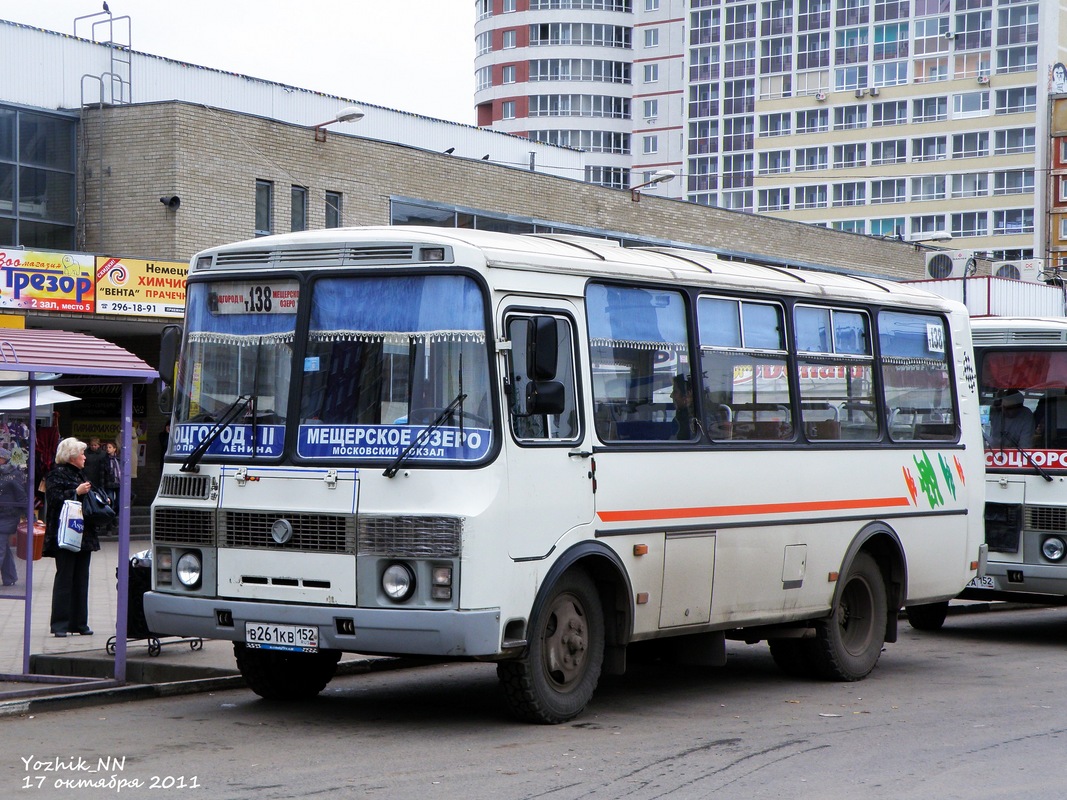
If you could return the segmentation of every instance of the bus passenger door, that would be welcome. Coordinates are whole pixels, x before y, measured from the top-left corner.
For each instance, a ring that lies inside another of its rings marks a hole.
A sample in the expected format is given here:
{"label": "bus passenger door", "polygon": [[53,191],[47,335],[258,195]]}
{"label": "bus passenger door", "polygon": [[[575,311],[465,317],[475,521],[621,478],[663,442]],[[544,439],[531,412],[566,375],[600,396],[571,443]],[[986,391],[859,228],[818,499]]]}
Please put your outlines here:
{"label": "bus passenger door", "polygon": [[510,554],[513,558],[536,558],[546,556],[565,533],[592,520],[594,508],[589,449],[585,444],[586,427],[581,420],[576,367],[574,314],[570,304],[547,301],[534,312],[515,308],[505,311],[503,331],[511,349],[505,349],[505,400],[508,428],[505,438],[508,471]]}

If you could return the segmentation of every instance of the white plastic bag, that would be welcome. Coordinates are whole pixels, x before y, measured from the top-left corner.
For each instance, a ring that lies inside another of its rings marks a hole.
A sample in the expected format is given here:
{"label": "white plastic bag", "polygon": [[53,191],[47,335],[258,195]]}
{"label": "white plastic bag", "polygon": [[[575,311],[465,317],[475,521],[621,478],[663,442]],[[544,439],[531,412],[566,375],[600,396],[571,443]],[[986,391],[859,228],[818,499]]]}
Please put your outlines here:
{"label": "white plastic bag", "polygon": [[73,500],[65,500],[59,517],[58,544],[60,548],[71,551],[80,552],[82,545],[84,526],[83,511],[81,502]]}

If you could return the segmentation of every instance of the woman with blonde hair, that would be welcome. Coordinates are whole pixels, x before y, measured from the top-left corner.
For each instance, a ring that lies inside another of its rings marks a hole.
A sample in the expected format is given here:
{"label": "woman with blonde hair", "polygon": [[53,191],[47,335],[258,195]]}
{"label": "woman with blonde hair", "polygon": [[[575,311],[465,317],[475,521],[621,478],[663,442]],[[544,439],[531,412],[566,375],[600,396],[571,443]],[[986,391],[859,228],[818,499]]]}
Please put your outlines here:
{"label": "woman with blonde hair", "polygon": [[71,436],[59,442],[55,458],[56,466],[46,475],[46,531],[44,554],[56,559],[56,573],[53,588],[50,630],[57,637],[65,637],[69,634],[93,635],[93,631],[88,625],[88,592],[90,563],[92,552],[100,549],[98,537],[91,524],[84,527],[81,551],[75,552],[58,547],[59,520],[64,500],[81,500],[92,485],[83,472],[86,444]]}

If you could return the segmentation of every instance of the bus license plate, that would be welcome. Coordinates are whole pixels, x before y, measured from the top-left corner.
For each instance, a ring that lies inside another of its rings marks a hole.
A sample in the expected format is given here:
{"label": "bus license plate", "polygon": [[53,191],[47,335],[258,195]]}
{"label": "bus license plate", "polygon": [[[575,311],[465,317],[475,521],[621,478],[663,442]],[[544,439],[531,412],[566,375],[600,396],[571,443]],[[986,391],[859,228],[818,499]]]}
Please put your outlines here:
{"label": "bus license plate", "polygon": [[246,622],[246,643],[249,648],[314,653],[318,652],[318,627],[308,626],[278,625],[265,623],[251,622]]}
{"label": "bus license plate", "polygon": [[993,578],[989,576],[977,576],[968,583],[968,588],[996,589],[996,586]]}

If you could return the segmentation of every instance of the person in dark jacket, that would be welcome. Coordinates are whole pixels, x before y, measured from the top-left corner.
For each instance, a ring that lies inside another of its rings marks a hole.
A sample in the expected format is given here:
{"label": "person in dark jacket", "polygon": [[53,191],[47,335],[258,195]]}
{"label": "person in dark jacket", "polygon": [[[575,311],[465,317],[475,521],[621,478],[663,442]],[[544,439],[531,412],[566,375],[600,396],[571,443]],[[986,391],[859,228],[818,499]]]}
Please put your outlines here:
{"label": "person in dark jacket", "polygon": [[80,500],[89,491],[91,484],[84,473],[86,444],[72,437],[61,440],[58,446],[55,459],[56,465],[46,476],[46,529],[44,554],[56,559],[56,573],[53,587],[50,629],[55,636],[64,637],[71,633],[90,635],[94,633],[88,625],[88,588],[91,554],[100,549],[98,537],[92,525],[85,525],[80,552],[69,551],[58,547],[59,518],[65,500]]}
{"label": "person in dark jacket", "polygon": [[85,457],[85,463],[83,470],[88,480],[99,488],[103,488],[107,465],[107,454],[98,437],[91,437],[88,441]]}
{"label": "person in dark jacket", "polygon": [[[105,491],[109,498],[112,509],[118,513],[119,505],[118,501],[121,482],[121,465],[118,446],[115,442],[107,441],[104,446],[106,457],[102,463],[103,467],[98,484],[94,477],[92,479],[95,485]],[[98,534],[118,534],[118,521],[117,517],[103,529],[98,531]]]}
{"label": "person in dark jacket", "polygon": [[14,586],[19,579],[13,550],[10,544],[11,536],[15,535],[18,523],[25,514],[27,505],[27,478],[23,470],[9,463],[11,452],[7,449],[0,446],[0,577],[4,586]]}

